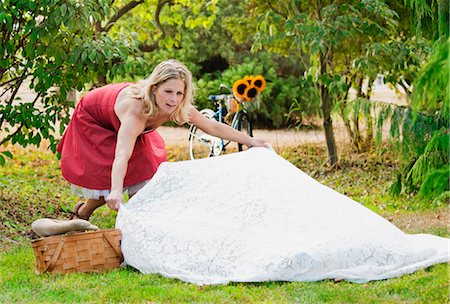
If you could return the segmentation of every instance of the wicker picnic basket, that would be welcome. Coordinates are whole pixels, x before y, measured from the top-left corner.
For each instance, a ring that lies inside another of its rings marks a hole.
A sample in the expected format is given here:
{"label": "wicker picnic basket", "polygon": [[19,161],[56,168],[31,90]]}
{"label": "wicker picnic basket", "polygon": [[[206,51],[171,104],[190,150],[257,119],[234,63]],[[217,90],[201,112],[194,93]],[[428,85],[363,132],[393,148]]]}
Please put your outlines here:
{"label": "wicker picnic basket", "polygon": [[31,243],[35,254],[37,273],[41,274],[46,272],[55,273],[82,272],[98,272],[119,267],[123,259],[120,246],[121,240],[121,231],[118,229],[102,229],[95,231],[83,232],[66,235],[53,236],[32,240]]}

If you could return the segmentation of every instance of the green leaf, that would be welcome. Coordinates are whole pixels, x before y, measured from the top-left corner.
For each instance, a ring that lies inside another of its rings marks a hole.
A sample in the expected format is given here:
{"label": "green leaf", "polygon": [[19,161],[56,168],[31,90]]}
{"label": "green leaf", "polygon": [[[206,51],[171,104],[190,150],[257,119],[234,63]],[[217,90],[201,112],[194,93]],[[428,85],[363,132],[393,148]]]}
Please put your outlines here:
{"label": "green leaf", "polygon": [[62,4],[60,8],[62,16],[66,15],[67,11],[67,6],[66,4]]}
{"label": "green leaf", "polygon": [[7,151],[3,151],[2,154],[3,154],[9,158],[13,158],[13,156],[11,152]]}
{"label": "green leaf", "polygon": [[97,54],[97,52],[94,48],[93,51],[92,49],[89,55],[89,58],[92,63],[95,63],[95,59]]}
{"label": "green leaf", "polygon": [[87,51],[88,50],[84,49],[81,54],[81,61],[84,62],[85,62],[88,55]]}

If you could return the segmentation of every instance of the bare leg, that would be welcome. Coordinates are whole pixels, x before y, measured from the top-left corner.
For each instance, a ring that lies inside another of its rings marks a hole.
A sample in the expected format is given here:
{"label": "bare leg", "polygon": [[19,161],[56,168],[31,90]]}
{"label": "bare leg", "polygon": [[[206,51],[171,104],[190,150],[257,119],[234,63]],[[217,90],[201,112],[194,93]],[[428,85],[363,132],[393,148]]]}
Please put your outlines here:
{"label": "bare leg", "polygon": [[89,219],[94,210],[100,207],[106,203],[104,197],[102,196],[98,198],[100,199],[89,199],[86,203],[79,207],[77,214],[77,217],[83,219]]}
{"label": "bare leg", "polygon": [[[88,199],[86,203],[78,203],[79,207],[75,207],[73,212],[74,216],[72,215],[71,219],[72,218],[77,218],[89,220],[89,218],[96,209],[100,207],[106,203],[104,196],[100,196],[99,199]],[[144,184],[142,184],[140,188],[135,190],[136,192],[129,194],[129,198],[131,198],[138,190],[144,186]]]}

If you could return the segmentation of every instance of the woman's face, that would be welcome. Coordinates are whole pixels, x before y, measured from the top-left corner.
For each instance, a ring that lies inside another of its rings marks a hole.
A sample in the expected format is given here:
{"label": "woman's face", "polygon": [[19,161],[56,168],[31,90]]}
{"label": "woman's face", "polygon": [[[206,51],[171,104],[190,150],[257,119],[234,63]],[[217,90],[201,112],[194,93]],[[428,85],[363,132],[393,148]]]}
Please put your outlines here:
{"label": "woman's face", "polygon": [[183,81],[177,78],[172,78],[162,83],[154,89],[155,98],[157,107],[165,113],[169,115],[173,113],[177,106],[183,101],[184,95],[185,85]]}

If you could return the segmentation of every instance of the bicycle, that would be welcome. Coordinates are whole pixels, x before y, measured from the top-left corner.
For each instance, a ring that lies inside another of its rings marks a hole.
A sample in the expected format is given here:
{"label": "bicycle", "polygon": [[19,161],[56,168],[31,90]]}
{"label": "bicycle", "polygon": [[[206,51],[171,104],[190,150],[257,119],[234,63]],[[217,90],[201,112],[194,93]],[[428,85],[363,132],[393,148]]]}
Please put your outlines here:
{"label": "bicycle", "polygon": [[[253,133],[251,120],[249,112],[241,106],[241,103],[235,97],[231,88],[222,83],[218,90],[227,89],[231,92],[228,94],[212,95],[207,98],[215,104],[216,111],[208,108],[200,110],[200,113],[209,119],[213,119],[221,123],[226,123],[224,114],[226,108],[229,115],[232,115],[230,126],[236,130],[246,132],[249,136],[253,137]],[[191,125],[189,129],[189,143],[190,159],[196,159],[221,155],[226,151],[226,147],[230,144],[230,141],[217,137],[208,134],[199,129],[195,125]],[[243,151],[245,145],[238,143],[237,146],[238,151]],[[238,107],[233,114],[233,105],[237,106]],[[225,103],[225,108],[223,107],[223,103]]]}

